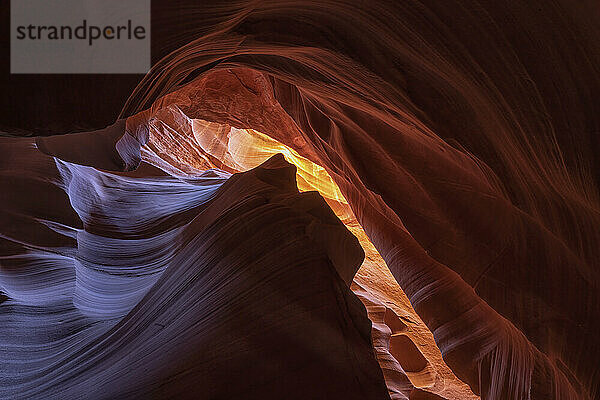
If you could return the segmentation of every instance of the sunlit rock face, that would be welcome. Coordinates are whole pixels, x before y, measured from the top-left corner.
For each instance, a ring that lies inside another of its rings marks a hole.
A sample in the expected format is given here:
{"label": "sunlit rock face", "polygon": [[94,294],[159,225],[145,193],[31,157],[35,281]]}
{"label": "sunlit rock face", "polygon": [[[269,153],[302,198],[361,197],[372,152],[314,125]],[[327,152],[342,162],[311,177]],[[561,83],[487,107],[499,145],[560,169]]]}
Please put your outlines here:
{"label": "sunlit rock face", "polygon": [[[190,2],[179,0],[155,8],[157,28],[153,33],[154,48],[163,58],[130,96],[114,126],[79,137],[37,140],[39,150],[68,162],[105,169],[131,170],[143,159],[140,169],[127,176],[168,175],[197,180],[207,168],[216,167],[232,174],[262,162],[261,145],[242,156],[228,150],[256,144],[252,132],[259,132],[322,168],[338,188],[316,185],[329,205],[358,238],[368,257],[350,285],[372,319],[371,343],[391,397],[402,399],[452,398],[515,399],[595,399],[600,395],[599,296],[600,206],[598,156],[599,31],[597,2],[533,1],[515,3],[478,1],[262,2]],[[82,220],[63,189],[50,182],[63,179],[50,158],[17,168],[20,155],[3,158],[6,184],[15,188],[1,199],[14,205],[3,211],[2,237],[9,238],[2,261],[3,292],[2,315],[13,313],[11,303],[40,301],[38,294],[69,293],[74,266],[56,263],[73,259]],[[132,89],[116,84],[106,85],[112,96],[101,96],[99,87],[73,86],[52,98],[53,108],[40,119],[34,112],[45,107],[35,103],[12,132],[48,133],[48,126],[60,126],[71,132],[96,120],[74,111],[84,99],[101,113],[106,102],[124,103]],[[105,297],[89,280],[83,287],[105,302],[109,318],[119,318],[144,292],[123,294],[123,304]],[[48,190],[44,204],[27,195],[31,182]],[[5,379],[17,379],[19,364],[14,362]],[[43,345],[35,357],[23,357],[34,363],[47,356]],[[70,297],[74,304],[85,306],[81,295]],[[105,126],[118,116],[103,113]],[[23,94],[20,105],[29,107],[30,99]],[[360,230],[342,215],[353,215]],[[30,146],[22,154],[33,155],[38,151]],[[53,249],[41,262],[39,252]]]}
{"label": "sunlit rock face", "polygon": [[[144,130],[155,129],[157,122],[166,119],[173,126],[182,126],[183,135],[200,143],[208,152],[223,153],[223,144],[207,144],[199,135],[211,125],[197,121],[204,118],[218,122],[216,130],[233,142],[232,154],[224,154],[225,164],[234,167],[239,128],[274,129],[270,134],[324,167],[332,176],[361,224],[418,313],[432,333],[445,361],[457,376],[485,398],[524,398],[540,396],[559,398],[586,398],[590,395],[581,382],[587,379],[592,386],[597,382],[595,369],[581,369],[579,379],[567,364],[573,359],[572,369],[578,369],[581,362],[595,365],[597,344],[589,330],[596,322],[587,319],[583,310],[574,310],[562,299],[577,297],[592,314],[598,311],[597,287],[599,278],[590,264],[586,264],[584,254],[595,251],[583,244],[579,256],[557,232],[551,232],[541,215],[528,214],[515,205],[501,186],[500,177],[470,154],[431,136],[382,124],[374,116],[344,108],[345,113],[333,112],[325,124],[321,113],[314,121],[305,119],[313,115],[296,109],[297,120],[290,117],[275,98],[277,90],[262,73],[240,68],[213,72],[162,98],[146,111],[131,119],[132,125]],[[377,133],[394,132],[387,147],[372,147],[366,125],[378,127]],[[587,225],[584,215],[595,221],[598,216],[591,205],[573,206],[572,215],[583,226]],[[158,149],[164,139],[165,127],[159,123],[161,134],[150,140],[148,147]],[[291,92],[302,99],[305,95],[283,83],[283,98]],[[317,132],[328,132],[328,141],[310,139]],[[360,149],[347,148],[352,139],[361,144]],[[539,276],[535,269],[543,267],[549,273]],[[569,321],[578,316],[580,321],[573,327]],[[229,110],[227,116],[218,112],[223,106]],[[547,203],[562,209],[566,204]],[[161,112],[170,109],[168,119]],[[540,265],[528,269],[520,265]],[[139,120],[152,122],[136,125]],[[547,191],[538,187],[537,194]],[[570,347],[578,356],[566,350]],[[416,377],[413,382],[425,382]]]}
{"label": "sunlit rock face", "polygon": [[[188,118],[181,110],[181,104],[189,103],[181,91],[176,101],[155,113],[150,128],[149,142],[142,150],[144,161],[159,166],[164,165],[164,159],[170,160],[170,165],[174,170],[192,174],[199,170],[218,167],[233,172],[247,171],[275,154],[282,154],[297,167],[296,177],[300,191],[318,191],[338,217],[358,239],[366,255],[363,264],[353,279],[352,289],[366,307],[372,323],[373,348],[383,371],[391,398],[405,398],[419,388],[450,398],[476,398],[464,383],[459,380],[445,364],[430,332],[414,310],[406,296],[396,282],[383,259],[366,235],[339,188],[324,169],[298,154],[298,152],[255,130],[234,128],[228,125]],[[161,104],[166,105],[164,99]]]}

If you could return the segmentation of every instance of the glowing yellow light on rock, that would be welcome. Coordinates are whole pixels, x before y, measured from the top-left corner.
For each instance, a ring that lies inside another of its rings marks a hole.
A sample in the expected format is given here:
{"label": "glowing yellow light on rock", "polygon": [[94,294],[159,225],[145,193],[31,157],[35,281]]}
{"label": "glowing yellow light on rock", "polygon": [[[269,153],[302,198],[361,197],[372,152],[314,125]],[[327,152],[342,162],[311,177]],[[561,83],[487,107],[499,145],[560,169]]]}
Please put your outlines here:
{"label": "glowing yellow light on rock", "polygon": [[[386,337],[384,316],[391,310],[401,321],[410,321],[402,333],[392,332],[392,336],[407,336],[426,360],[426,367],[419,371],[403,371],[415,387],[424,388],[450,399],[478,399],[468,387],[455,376],[445,363],[430,331],[420,319],[379,253],[364,232],[339,188],[324,168],[303,157],[294,150],[262,133],[251,129],[240,129],[217,123],[196,119],[179,118],[170,109],[157,112],[157,124],[152,127],[153,133],[147,148],[152,154],[167,158],[174,167],[184,171],[191,167],[197,170],[219,168],[233,173],[246,171],[259,165],[275,154],[280,153],[291,163],[297,167],[297,183],[299,191],[318,191],[347,228],[357,237],[365,253],[365,259],[354,279],[351,288],[366,306],[373,324],[373,339],[377,330],[380,338]],[[390,343],[374,342],[374,348],[383,371],[389,384],[396,380],[397,363],[386,348]]]}

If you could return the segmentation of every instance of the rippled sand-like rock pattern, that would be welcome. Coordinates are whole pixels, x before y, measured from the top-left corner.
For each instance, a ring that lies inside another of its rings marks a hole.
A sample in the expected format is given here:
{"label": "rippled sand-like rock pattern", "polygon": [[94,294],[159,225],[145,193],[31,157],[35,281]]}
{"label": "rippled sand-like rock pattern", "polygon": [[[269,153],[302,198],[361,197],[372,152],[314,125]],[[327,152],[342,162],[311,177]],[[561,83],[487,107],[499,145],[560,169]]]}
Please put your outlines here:
{"label": "rippled sand-like rock pattern", "polygon": [[[10,298],[3,300],[0,323],[3,328],[0,377],[2,398],[271,398],[387,398],[387,389],[371,349],[369,323],[364,308],[349,288],[350,280],[362,262],[363,250],[316,192],[297,193],[294,167],[278,155],[245,174],[231,176],[212,169],[195,178],[178,178],[166,175],[139,177],[120,176],[53,159],[38,152],[27,139],[0,143],[13,154],[31,154],[31,158],[14,163],[30,173],[11,178],[29,190],[26,178],[45,178],[64,210],[72,208],[71,227],[51,214],[53,210],[40,210],[34,219],[50,229],[42,239],[54,243],[36,244],[23,231],[3,236],[1,286]],[[16,187],[12,198],[4,198],[4,210],[10,216],[25,205]],[[333,241],[344,251],[330,252],[328,242]]]}

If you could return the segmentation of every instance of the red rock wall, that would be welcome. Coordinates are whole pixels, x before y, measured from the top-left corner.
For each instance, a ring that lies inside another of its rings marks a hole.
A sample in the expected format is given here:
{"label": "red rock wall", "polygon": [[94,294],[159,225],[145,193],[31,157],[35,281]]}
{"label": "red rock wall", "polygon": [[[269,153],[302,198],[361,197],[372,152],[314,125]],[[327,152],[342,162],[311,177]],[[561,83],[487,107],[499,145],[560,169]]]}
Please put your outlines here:
{"label": "red rock wall", "polygon": [[185,46],[158,63],[133,94],[120,116],[125,117],[149,108],[158,98],[189,82],[192,101],[184,111],[187,116],[255,129],[270,135],[327,169],[350,203],[356,215],[415,308],[434,335],[449,367],[485,399],[592,399],[598,397],[600,347],[596,338],[600,311],[598,266],[600,235],[598,144],[600,78],[599,74],[598,5],[594,2],[540,1],[502,3],[487,1],[443,2],[286,2],[276,1],[178,7],[177,3],[159,7],[163,32],[176,25],[180,27],[165,35],[172,47]]}

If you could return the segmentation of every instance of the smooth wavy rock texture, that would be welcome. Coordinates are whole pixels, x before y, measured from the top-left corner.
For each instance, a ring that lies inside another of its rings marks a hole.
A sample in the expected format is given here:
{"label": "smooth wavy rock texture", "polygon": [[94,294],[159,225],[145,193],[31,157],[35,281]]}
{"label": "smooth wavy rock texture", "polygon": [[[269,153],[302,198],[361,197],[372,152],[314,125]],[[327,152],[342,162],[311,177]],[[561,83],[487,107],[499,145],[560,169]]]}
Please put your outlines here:
{"label": "smooth wavy rock texture", "polygon": [[[298,193],[295,181],[295,168],[279,155],[247,173],[233,176],[212,169],[193,179],[168,176],[128,178],[57,160],[38,153],[26,160],[2,166],[4,172],[20,166],[27,174],[11,174],[12,180],[26,187],[35,172],[46,179],[54,169],[54,183],[48,179],[48,188],[61,200],[67,200],[81,223],[70,226],[47,210],[34,210],[35,203],[23,203],[24,193],[13,190],[14,199],[3,198],[5,219],[25,211],[48,230],[43,243],[33,243],[25,231],[3,237],[1,285],[9,299],[3,302],[0,323],[2,330],[1,398],[236,398],[387,398],[387,389],[372,352],[369,323],[365,310],[348,286],[365,253],[316,192]],[[10,154],[35,153],[31,141],[8,143]],[[334,241],[344,251],[328,252],[328,241]]]}
{"label": "smooth wavy rock texture", "polygon": [[[219,143],[202,143],[201,127],[188,133],[178,129],[201,121],[221,127],[257,131],[273,139],[324,169],[338,188],[359,224],[432,337],[451,374],[444,375],[453,383],[457,377],[482,399],[503,400],[543,399],[588,400],[600,398],[600,295],[600,172],[599,166],[600,88],[600,8],[597,1],[538,0],[501,2],[488,0],[256,1],[176,0],[153,5],[153,69],[137,84],[126,77],[43,77],[9,80],[2,132],[13,135],[47,135],[36,140],[39,149],[62,160],[55,165],[52,156],[24,165],[23,159],[37,160],[33,146],[2,159],[6,188],[1,198],[14,204],[3,210],[2,236],[10,239],[2,263],[2,315],[20,315],[35,320],[41,311],[22,312],[20,307],[38,307],[54,293],[64,299],[74,284],[72,300],[78,316],[60,305],[54,316],[67,315],[67,322],[87,318],[117,318],[131,302],[140,301],[118,324],[81,322],[95,334],[84,334],[76,323],[69,334],[76,342],[62,344],[62,330],[15,337],[0,352],[54,341],[69,348],[55,357],[71,354],[47,374],[33,372],[30,378],[45,380],[49,390],[76,375],[84,377],[115,382],[109,389],[138,382],[125,379],[126,365],[148,357],[181,381],[192,379],[176,367],[169,353],[152,354],[143,338],[165,338],[159,344],[177,350],[176,326],[160,318],[169,300],[152,295],[171,288],[162,287],[171,263],[145,295],[158,305],[153,314],[166,331],[139,317],[153,305],[137,298],[154,277],[146,277],[137,294],[123,291],[124,302],[114,301],[93,279],[72,283],[73,271],[90,265],[66,265],[76,258],[77,234],[85,224],[61,187],[69,173],[84,167],[66,167],[67,163],[128,172],[143,159],[155,162],[123,177],[167,171],[173,181],[199,179],[208,164],[224,168],[236,159],[195,152],[199,147],[219,150]],[[405,330],[370,286],[354,285],[353,289],[366,305],[379,366],[374,361],[365,313],[349,336],[354,364],[343,353],[327,348],[332,368],[319,370],[312,387],[324,379],[343,393],[332,398],[385,394],[381,369],[385,372],[388,390],[399,398],[436,398],[445,394],[426,390],[428,375],[415,370],[426,365],[406,339],[416,326],[401,319],[411,313],[391,310],[409,329]],[[5,370],[11,385],[30,391],[45,387],[18,381],[53,357],[42,344],[36,357],[25,356]],[[191,307],[196,280],[186,281],[185,262],[173,271],[173,287],[182,288],[170,301]],[[296,285],[310,291],[328,281],[334,287],[348,289],[349,279],[334,282],[323,266],[321,279],[296,275]],[[147,390],[185,390],[169,384],[172,380],[155,381],[156,368],[140,381]],[[336,386],[335,374],[357,365],[361,383]],[[335,322],[345,313],[334,307],[326,319]],[[85,385],[76,379],[64,388],[75,391]],[[120,348],[132,348],[126,359],[116,360]],[[260,227],[234,223],[233,230],[246,226],[250,234]],[[198,347],[190,344],[185,354],[193,358]],[[277,257],[294,265],[304,258]],[[297,213],[287,199],[280,207]],[[104,312],[92,307],[98,301],[107,306]],[[305,330],[292,324],[297,339]],[[223,359],[233,355],[216,346]],[[330,346],[348,343],[341,339],[326,343]],[[260,310],[271,311],[268,297]],[[407,366],[398,373],[394,360]],[[89,345],[81,337],[99,337]],[[105,283],[121,285],[112,275]],[[226,339],[233,350],[242,344]],[[227,299],[237,306],[244,297]],[[44,202],[34,198],[43,189]],[[315,337],[306,343],[322,345]],[[252,397],[253,386],[242,397]],[[308,245],[307,256],[317,249]],[[310,351],[293,356],[310,357]],[[118,337],[109,334],[123,328]],[[77,132],[60,138],[53,135]]]}

